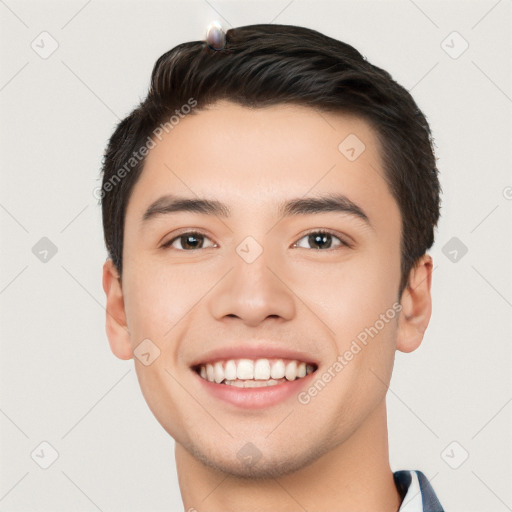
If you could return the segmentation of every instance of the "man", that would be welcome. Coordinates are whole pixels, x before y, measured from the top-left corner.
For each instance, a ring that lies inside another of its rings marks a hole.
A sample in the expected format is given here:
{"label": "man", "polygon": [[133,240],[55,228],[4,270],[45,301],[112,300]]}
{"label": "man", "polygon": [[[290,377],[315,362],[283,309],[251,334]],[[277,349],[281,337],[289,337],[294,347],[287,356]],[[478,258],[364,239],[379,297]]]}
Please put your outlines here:
{"label": "man", "polygon": [[174,439],[180,489],[186,510],[223,511],[443,511],[428,481],[421,471],[390,471],[385,398],[396,351],[411,352],[420,345],[431,314],[431,257],[426,252],[432,245],[439,215],[440,189],[428,123],[407,91],[348,45],[302,27],[258,24],[227,31],[212,26],[206,41],[183,43],[160,57],[154,67],[148,96],[116,129],[105,152],[102,192],[103,223],[109,257],[102,272],[107,301],[106,329],[112,352],[121,359],[134,358],[141,390],[154,416]]}

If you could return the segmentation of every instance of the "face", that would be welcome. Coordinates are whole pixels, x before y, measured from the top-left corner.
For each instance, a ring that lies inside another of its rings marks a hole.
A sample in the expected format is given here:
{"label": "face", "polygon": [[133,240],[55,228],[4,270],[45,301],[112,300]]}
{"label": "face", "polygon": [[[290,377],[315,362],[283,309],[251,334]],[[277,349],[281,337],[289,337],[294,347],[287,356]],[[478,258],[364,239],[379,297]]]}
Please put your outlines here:
{"label": "face", "polygon": [[[135,364],[143,395],[158,421],[187,452],[206,464],[243,477],[283,474],[305,466],[348,439],[383,401],[393,365],[398,325],[397,297],[400,278],[401,215],[386,183],[375,132],[365,121],[348,115],[320,113],[304,107],[282,105],[255,110],[222,101],[209,108],[184,117],[148,154],[143,173],[134,188],[127,207],[123,256],[122,296],[130,349],[136,351]],[[246,457],[261,457],[257,464],[243,464]]]}

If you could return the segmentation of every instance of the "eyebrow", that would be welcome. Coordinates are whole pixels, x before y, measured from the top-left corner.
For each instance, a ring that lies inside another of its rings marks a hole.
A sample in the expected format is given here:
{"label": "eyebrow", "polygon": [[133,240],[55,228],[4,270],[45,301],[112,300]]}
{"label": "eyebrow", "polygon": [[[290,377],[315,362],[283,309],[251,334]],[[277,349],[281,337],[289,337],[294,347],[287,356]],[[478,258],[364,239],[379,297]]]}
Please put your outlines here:
{"label": "eyebrow", "polygon": [[[371,226],[369,218],[363,209],[343,194],[330,194],[326,196],[299,198],[292,199],[279,205],[278,212],[279,217],[284,217],[335,212],[347,214],[363,220],[367,224]],[[142,220],[146,222],[157,216],[181,212],[187,212],[198,213],[226,218],[230,217],[231,211],[227,205],[216,200],[196,198],[189,198],[172,195],[165,195],[153,202],[144,213]]]}

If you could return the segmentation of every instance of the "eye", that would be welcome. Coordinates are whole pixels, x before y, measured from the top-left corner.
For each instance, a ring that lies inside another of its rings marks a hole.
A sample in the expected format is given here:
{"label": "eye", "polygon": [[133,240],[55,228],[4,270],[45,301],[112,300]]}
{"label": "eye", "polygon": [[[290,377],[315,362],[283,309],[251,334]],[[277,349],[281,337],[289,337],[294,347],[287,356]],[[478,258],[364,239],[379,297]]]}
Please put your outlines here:
{"label": "eye", "polygon": [[[171,239],[163,244],[161,248],[167,248],[172,247],[178,250],[188,251],[200,249],[210,247],[216,247],[215,243],[205,247],[204,242],[206,240],[210,239],[201,233],[197,232],[185,232]],[[177,245],[181,245],[181,247],[177,247]]]}
{"label": "eye", "polygon": [[[340,238],[333,233],[323,230],[318,231],[313,231],[307,234],[294,244],[293,247],[310,248],[316,249],[318,250],[335,248],[341,246],[349,246],[349,244],[345,242]],[[305,243],[310,245],[310,247],[305,246],[300,244],[302,240],[306,241]],[[339,242],[333,246],[333,239],[335,239]]]}

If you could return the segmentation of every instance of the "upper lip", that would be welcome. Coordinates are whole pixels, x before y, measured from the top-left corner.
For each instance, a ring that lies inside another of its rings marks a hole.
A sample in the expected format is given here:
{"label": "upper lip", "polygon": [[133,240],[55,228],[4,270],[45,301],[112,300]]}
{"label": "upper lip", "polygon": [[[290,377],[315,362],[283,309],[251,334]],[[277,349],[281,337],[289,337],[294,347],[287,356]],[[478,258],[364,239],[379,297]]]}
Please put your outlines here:
{"label": "upper lip", "polygon": [[284,359],[297,360],[318,366],[317,360],[307,353],[295,350],[288,349],[281,346],[262,344],[240,343],[240,344],[222,348],[215,349],[207,352],[192,362],[191,367],[196,367],[200,365],[221,360],[240,359],[257,359],[261,358],[274,359]]}

